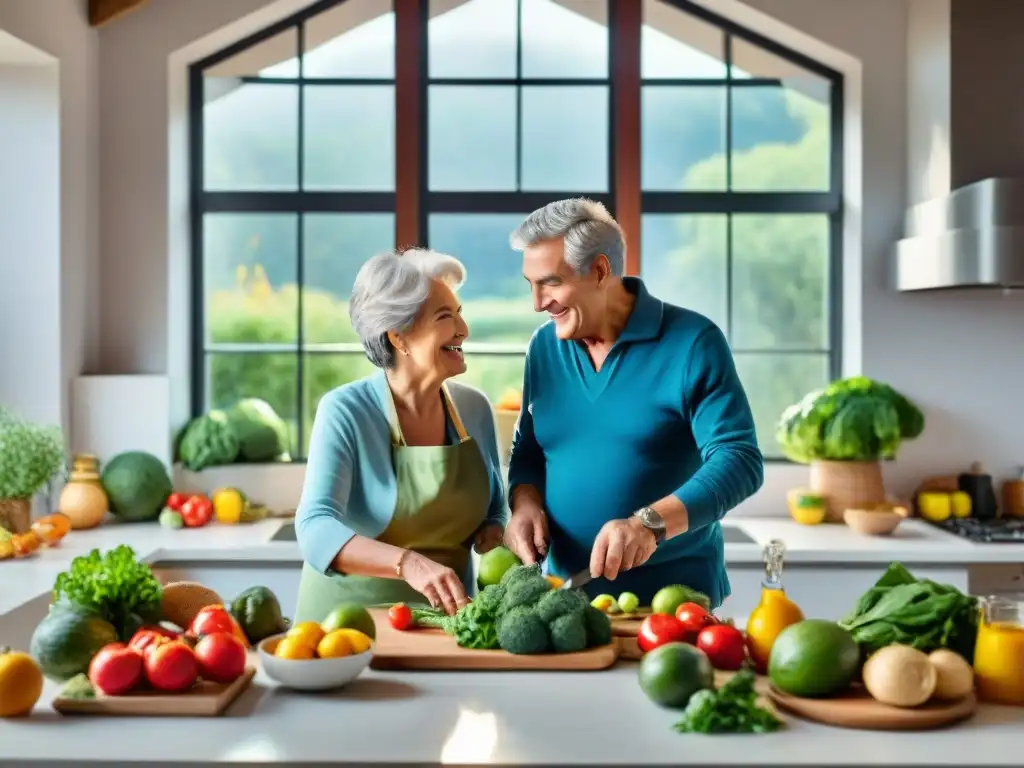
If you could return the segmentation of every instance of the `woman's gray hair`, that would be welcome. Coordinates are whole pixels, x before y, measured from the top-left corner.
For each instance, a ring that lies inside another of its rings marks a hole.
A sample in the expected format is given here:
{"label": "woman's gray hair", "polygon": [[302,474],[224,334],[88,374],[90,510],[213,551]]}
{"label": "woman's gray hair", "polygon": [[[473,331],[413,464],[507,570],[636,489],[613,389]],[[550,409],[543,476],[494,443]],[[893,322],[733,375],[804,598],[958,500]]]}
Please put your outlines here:
{"label": "woman's gray hair", "polygon": [[361,267],[355,279],[349,303],[349,316],[353,327],[359,337],[368,359],[377,367],[388,369],[395,365],[395,351],[387,335],[388,331],[405,332],[413,325],[422,306],[428,297],[431,281],[435,279],[444,282],[454,291],[462,285],[466,278],[465,266],[454,257],[428,249],[411,248],[400,252],[389,252],[373,256]]}
{"label": "woman's gray hair", "polygon": [[532,212],[516,229],[509,238],[512,249],[519,251],[543,241],[564,238],[564,260],[578,275],[588,273],[598,255],[603,254],[607,257],[613,274],[620,277],[624,271],[626,247],[621,228],[602,203],[583,198],[574,198],[553,202]]}

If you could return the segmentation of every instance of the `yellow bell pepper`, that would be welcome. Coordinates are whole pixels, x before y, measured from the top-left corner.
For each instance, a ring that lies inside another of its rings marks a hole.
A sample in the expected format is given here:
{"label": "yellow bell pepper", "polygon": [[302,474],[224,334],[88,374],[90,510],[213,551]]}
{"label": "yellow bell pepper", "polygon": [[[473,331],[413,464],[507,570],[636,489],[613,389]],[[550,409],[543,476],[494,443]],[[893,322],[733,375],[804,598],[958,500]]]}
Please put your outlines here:
{"label": "yellow bell pepper", "polygon": [[217,521],[222,524],[237,524],[242,520],[247,502],[246,495],[236,488],[224,488],[215,490],[212,496],[212,500],[214,508],[214,514]]}

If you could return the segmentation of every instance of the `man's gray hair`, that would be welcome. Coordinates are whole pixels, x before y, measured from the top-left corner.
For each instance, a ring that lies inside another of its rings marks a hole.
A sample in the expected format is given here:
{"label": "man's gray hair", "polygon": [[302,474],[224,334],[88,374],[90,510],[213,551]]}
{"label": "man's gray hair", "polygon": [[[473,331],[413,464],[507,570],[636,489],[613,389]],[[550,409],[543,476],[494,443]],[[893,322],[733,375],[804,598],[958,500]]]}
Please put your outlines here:
{"label": "man's gray hair", "polygon": [[445,283],[454,291],[462,285],[466,278],[465,266],[454,257],[428,249],[411,248],[400,252],[389,252],[373,256],[361,267],[355,279],[349,303],[349,316],[353,327],[359,337],[368,359],[377,367],[389,369],[395,365],[395,350],[387,335],[388,331],[400,333],[408,330],[414,323],[429,293],[431,281],[436,279]]}
{"label": "man's gray hair", "polygon": [[602,203],[583,198],[573,198],[554,202],[532,212],[516,229],[509,238],[512,249],[519,251],[543,241],[564,238],[564,259],[577,274],[588,273],[597,256],[602,253],[608,258],[612,273],[620,277],[624,272],[626,246],[621,228]]}

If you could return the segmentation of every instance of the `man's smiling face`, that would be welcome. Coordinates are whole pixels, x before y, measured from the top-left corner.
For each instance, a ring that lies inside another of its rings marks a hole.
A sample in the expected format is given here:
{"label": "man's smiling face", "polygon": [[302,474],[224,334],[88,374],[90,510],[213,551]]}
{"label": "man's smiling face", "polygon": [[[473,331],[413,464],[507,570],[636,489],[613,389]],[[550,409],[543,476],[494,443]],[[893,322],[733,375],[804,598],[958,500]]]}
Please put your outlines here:
{"label": "man's smiling face", "polygon": [[525,248],[523,258],[523,275],[530,284],[535,311],[547,313],[554,322],[557,337],[563,340],[582,339],[592,334],[598,325],[600,301],[600,291],[597,284],[596,271],[592,269],[589,274],[579,275],[564,260],[564,242],[562,238],[538,242]]}

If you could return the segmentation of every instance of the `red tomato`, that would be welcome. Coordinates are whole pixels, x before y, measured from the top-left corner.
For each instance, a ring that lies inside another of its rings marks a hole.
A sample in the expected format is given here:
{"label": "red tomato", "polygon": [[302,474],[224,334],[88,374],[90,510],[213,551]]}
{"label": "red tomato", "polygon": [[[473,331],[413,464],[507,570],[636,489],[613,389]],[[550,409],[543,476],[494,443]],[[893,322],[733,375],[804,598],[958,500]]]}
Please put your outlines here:
{"label": "red tomato", "polygon": [[644,619],[638,632],[637,639],[640,649],[645,653],[667,643],[674,642],[686,642],[686,630],[680,621],[673,616],[662,614],[652,614]]}
{"label": "red tomato", "polygon": [[153,648],[145,655],[145,667],[146,677],[151,685],[158,690],[174,692],[186,690],[194,685],[198,677],[198,664],[194,651],[182,641],[169,641]]}
{"label": "red tomato", "polygon": [[734,627],[726,624],[717,624],[703,628],[698,635],[695,645],[708,656],[712,664],[716,669],[730,671],[739,670],[746,659],[746,642],[743,633]]}
{"label": "red tomato", "polygon": [[143,678],[144,662],[142,652],[123,643],[112,643],[103,647],[92,659],[88,668],[88,678],[95,688],[104,694],[113,696],[125,694],[135,688]]}
{"label": "red tomato", "polygon": [[403,603],[399,603],[390,607],[388,611],[388,617],[390,625],[395,629],[400,631],[408,629],[413,624],[411,611],[408,606]]}
{"label": "red tomato", "polygon": [[182,516],[185,527],[202,527],[209,523],[213,516],[213,504],[211,500],[205,496],[201,495],[193,495],[184,503],[179,511]]}
{"label": "red tomato", "polygon": [[181,492],[172,492],[169,496],[164,506],[179,512],[185,503],[189,499],[189,495]]}
{"label": "red tomato", "polygon": [[196,615],[188,629],[188,633],[198,638],[217,632],[226,632],[233,635],[242,642],[245,647],[249,645],[248,641],[241,627],[223,605],[212,605],[205,607]]}
{"label": "red tomato", "polygon": [[199,639],[194,651],[198,664],[199,673],[202,678],[215,682],[224,683],[232,682],[243,674],[246,666],[247,654],[245,645],[234,635],[226,632],[216,632]]}
{"label": "red tomato", "polygon": [[706,627],[717,623],[714,617],[699,604],[690,602],[681,604],[677,609],[675,615],[683,625],[687,633],[687,641],[693,643],[700,631]]}
{"label": "red tomato", "polygon": [[130,648],[136,650],[144,656],[153,648],[171,641],[171,639],[162,633],[149,628],[144,628],[139,630],[133,635],[128,644]]}

